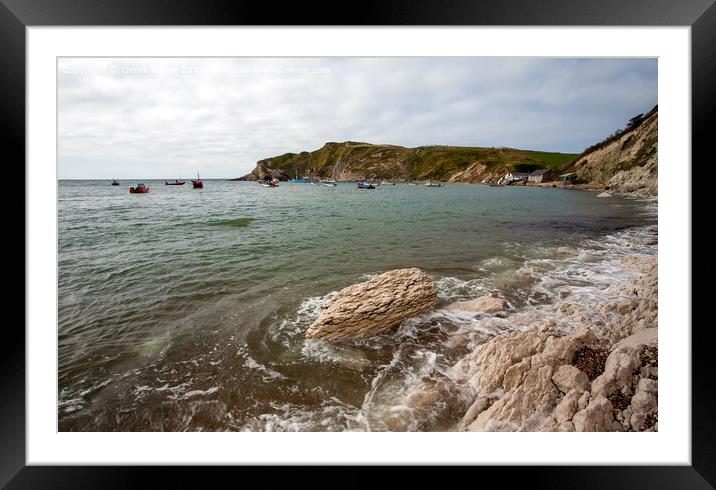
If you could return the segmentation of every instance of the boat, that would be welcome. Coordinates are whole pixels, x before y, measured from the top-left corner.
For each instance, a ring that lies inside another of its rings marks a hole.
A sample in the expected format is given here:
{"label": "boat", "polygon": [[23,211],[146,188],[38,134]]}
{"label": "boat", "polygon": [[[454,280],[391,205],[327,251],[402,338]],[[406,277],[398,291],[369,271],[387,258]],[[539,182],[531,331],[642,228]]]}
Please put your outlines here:
{"label": "boat", "polygon": [[426,184],[425,182],[425,186],[430,187],[442,187],[443,185],[443,184],[439,182],[435,183],[434,184],[432,180],[429,180]]}
{"label": "boat", "polygon": [[185,181],[180,181],[177,179],[176,178],[174,182],[169,182],[165,180],[165,185],[184,185],[185,183]]}
{"label": "boat", "polygon": [[277,187],[279,186],[278,181],[276,178],[269,179],[267,176],[262,182],[260,186],[269,188],[273,187]]}
{"label": "boat", "polygon": [[118,186],[121,184],[115,179],[114,178],[111,184],[113,186]]}
{"label": "boat", "polygon": [[395,185],[395,182],[387,181],[385,180],[381,182],[381,185]]}
{"label": "boat", "polygon": [[293,183],[311,183],[311,179],[307,178],[298,178],[297,173],[297,169],[295,172],[295,178],[290,180]]}
{"label": "boat", "polygon": [[407,185],[411,185],[413,186],[417,185],[416,183],[412,182],[408,182]]}
{"label": "boat", "polygon": [[321,181],[324,186],[335,187],[337,184],[338,183],[334,180],[329,180],[325,181]]}
{"label": "boat", "polygon": [[192,184],[193,188],[203,188],[203,182],[200,178],[198,171],[197,173],[197,178],[196,180],[192,180]]}
{"label": "boat", "polygon": [[371,183],[367,181],[362,181],[364,182],[358,182],[357,187],[359,189],[375,189],[375,186]]}
{"label": "boat", "polygon": [[130,187],[129,190],[130,194],[139,193],[148,193],[149,191],[149,187],[142,183],[138,183],[135,187]]}

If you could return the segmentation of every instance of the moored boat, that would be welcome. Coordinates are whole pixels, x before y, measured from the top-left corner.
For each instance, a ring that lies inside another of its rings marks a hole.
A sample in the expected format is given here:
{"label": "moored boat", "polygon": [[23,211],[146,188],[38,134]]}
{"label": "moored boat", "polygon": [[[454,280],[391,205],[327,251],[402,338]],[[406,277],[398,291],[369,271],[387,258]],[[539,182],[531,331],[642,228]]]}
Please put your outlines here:
{"label": "moored boat", "polygon": [[375,186],[371,183],[367,181],[362,181],[364,182],[358,182],[357,187],[359,189],[375,189]]}
{"label": "moored boat", "polygon": [[165,180],[165,185],[184,185],[185,183],[185,181],[180,181],[177,179],[176,178],[174,182],[170,182]]}
{"label": "moored boat", "polygon": [[142,183],[138,183],[135,187],[130,187],[129,190],[130,193],[148,193],[149,191],[149,187]]}
{"label": "moored boat", "polygon": [[275,178],[271,178],[271,179],[267,177],[261,182],[261,186],[264,187],[270,188],[271,187],[278,187],[279,185],[279,181]]}
{"label": "moored boat", "polygon": [[443,185],[443,184],[439,182],[435,183],[431,180],[429,180],[426,184],[425,182],[425,186],[430,187],[442,187]]}
{"label": "moored boat", "polygon": [[111,184],[113,186],[118,186],[121,184],[115,179],[114,178]]}
{"label": "moored boat", "polygon": [[304,177],[302,178],[298,178],[297,171],[296,169],[295,174],[295,178],[291,179],[291,182],[294,183],[311,183],[311,179],[309,178]]}
{"label": "moored boat", "polygon": [[333,187],[337,185],[337,182],[334,180],[325,180],[321,183],[325,186]]}
{"label": "moored boat", "polygon": [[192,180],[192,184],[193,188],[203,188],[203,182],[200,178],[198,171],[197,173],[197,178],[196,180]]}

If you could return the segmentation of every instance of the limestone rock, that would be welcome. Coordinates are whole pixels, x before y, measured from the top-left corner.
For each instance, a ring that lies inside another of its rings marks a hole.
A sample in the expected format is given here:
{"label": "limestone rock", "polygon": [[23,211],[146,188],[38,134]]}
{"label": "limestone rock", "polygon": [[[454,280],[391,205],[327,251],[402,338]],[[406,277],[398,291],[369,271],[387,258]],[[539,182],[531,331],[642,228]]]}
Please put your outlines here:
{"label": "limestone rock", "polygon": [[570,390],[554,409],[554,417],[557,422],[561,424],[572,419],[573,415],[577,412],[579,395],[576,390]]}
{"label": "limestone rock", "polygon": [[571,365],[565,364],[558,368],[552,379],[555,384],[563,393],[567,393],[573,390],[575,390],[580,393],[588,389],[590,385],[589,380],[583,372],[577,368]]}
{"label": "limestone rock", "polygon": [[308,338],[336,341],[372,336],[388,330],[405,320],[434,308],[437,303],[437,288],[435,282],[426,274],[417,268],[396,269],[381,274],[368,281],[350,286],[340,291],[324,305],[319,317],[304,334]]}
{"label": "limestone rock", "polygon": [[[468,431],[514,431],[553,430],[545,420],[550,417],[560,399],[560,391],[553,381],[557,367],[568,364],[578,349],[598,340],[588,328],[577,328],[569,336],[561,336],[555,331],[553,322],[549,322],[523,332],[516,332],[508,336],[495,338],[479,347],[471,354],[456,364],[456,371],[479,380],[480,389],[461,426]],[[576,390],[559,412],[577,411],[578,394]],[[588,385],[585,374],[569,365],[585,378],[574,374],[572,381],[582,392]],[[493,393],[505,393],[489,405],[485,398]],[[565,416],[561,416],[556,422],[566,422]]]}
{"label": "limestone rock", "polygon": [[577,432],[598,432],[609,431],[613,429],[612,421],[614,421],[612,404],[609,400],[601,396],[597,396],[591,400],[588,406],[584,409],[576,413],[572,419]]}
{"label": "limestone rock", "polygon": [[503,299],[486,295],[467,301],[458,301],[447,306],[446,309],[451,310],[455,310],[488,313],[493,313],[505,310],[508,306],[508,303]]}
{"label": "limestone rock", "polygon": [[[658,403],[657,264],[655,256],[635,256],[621,260],[623,269],[636,273],[609,288],[619,299],[615,301],[588,305],[562,303],[554,308],[556,318],[536,323],[529,312],[516,311],[508,318],[513,325],[531,325],[508,334],[494,337],[457,362],[451,371],[466,403],[466,413],[457,429],[472,431],[658,431]],[[587,370],[582,361],[587,350],[598,353],[594,370]],[[564,323],[578,326],[565,335]]]}

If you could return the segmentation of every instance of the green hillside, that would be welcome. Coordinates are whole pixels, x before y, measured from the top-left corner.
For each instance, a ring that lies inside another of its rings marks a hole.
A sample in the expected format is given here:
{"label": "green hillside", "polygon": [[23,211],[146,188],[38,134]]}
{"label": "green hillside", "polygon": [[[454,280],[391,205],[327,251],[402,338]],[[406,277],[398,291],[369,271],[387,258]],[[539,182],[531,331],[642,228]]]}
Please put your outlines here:
{"label": "green hillside", "polygon": [[241,179],[252,180],[268,175],[284,180],[296,177],[329,178],[348,180],[367,178],[402,180],[422,180],[426,179],[464,181],[476,181],[513,171],[529,171],[541,168],[557,167],[571,161],[577,154],[571,154],[502,148],[439,146],[427,146],[412,148],[390,145],[377,145],[359,142],[348,141],[340,143],[330,142],[313,152],[289,153],[259,161],[254,171]]}

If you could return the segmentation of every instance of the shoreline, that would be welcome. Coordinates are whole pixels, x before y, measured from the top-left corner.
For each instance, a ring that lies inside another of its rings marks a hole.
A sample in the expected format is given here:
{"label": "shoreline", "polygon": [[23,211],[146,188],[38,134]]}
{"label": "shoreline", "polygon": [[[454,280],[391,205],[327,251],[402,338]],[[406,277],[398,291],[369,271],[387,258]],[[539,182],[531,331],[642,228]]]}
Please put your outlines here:
{"label": "shoreline", "polygon": [[[516,330],[500,333],[472,348],[470,352],[455,363],[441,382],[420,383],[412,388],[406,397],[407,404],[413,408],[426,408],[437,399],[445,399],[458,407],[459,420],[453,430],[458,431],[658,431],[658,280],[657,273],[658,255],[654,253],[625,254],[618,261],[618,266],[628,277],[608,287],[611,299],[600,298],[592,302],[580,298],[571,302],[568,295],[564,300],[534,308],[520,308],[503,317],[503,321],[516,325]],[[656,245],[656,226],[646,227],[654,236],[638,238],[651,245]]]}

